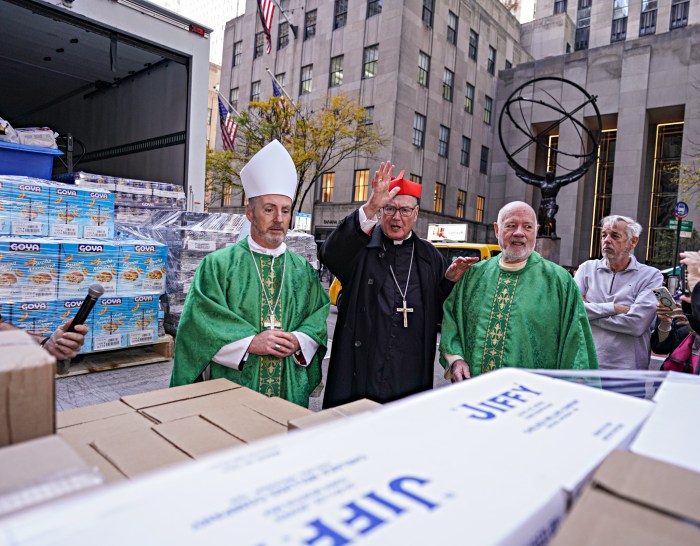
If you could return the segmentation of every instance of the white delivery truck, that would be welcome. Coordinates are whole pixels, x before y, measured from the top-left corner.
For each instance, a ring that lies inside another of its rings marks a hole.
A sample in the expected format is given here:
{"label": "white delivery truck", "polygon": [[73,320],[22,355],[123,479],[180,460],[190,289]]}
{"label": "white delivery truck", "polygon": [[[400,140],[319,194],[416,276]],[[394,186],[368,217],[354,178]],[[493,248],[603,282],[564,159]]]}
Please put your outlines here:
{"label": "white delivery truck", "polygon": [[188,197],[190,210],[203,211],[207,118],[209,55],[209,29],[144,0],[0,0],[0,115],[17,127],[47,126],[61,134],[69,134],[84,145],[74,145],[76,161],[84,146],[85,153],[76,169],[99,174],[172,183],[183,186]]}

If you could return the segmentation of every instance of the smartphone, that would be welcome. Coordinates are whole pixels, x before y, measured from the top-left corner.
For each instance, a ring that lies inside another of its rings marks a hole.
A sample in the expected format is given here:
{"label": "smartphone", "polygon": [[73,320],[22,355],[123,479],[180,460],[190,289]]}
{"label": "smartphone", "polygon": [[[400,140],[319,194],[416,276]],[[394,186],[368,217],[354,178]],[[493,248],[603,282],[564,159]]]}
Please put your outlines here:
{"label": "smartphone", "polygon": [[662,286],[663,287],[653,288],[653,293],[655,294],[657,301],[663,305],[672,309],[674,309],[678,306],[670,293],[666,287]]}
{"label": "smartphone", "polygon": [[690,293],[688,282],[688,272],[686,264],[680,264],[680,282],[679,291],[681,295],[689,295]]}

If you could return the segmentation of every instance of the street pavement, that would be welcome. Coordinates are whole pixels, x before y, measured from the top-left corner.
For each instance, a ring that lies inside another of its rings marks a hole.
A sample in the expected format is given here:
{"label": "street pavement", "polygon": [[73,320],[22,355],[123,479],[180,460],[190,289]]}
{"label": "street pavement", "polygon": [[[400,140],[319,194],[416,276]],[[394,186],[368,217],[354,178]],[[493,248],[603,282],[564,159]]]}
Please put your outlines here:
{"label": "street pavement", "polygon": [[[107,371],[57,378],[56,385],[57,411],[61,411],[116,400],[123,396],[167,388],[172,368],[172,360],[166,362],[123,368]],[[322,365],[324,385],[327,376],[329,359],[337,317],[337,308],[332,305],[328,319],[329,348]],[[436,347],[436,355],[434,373],[434,387],[440,387],[450,384],[443,377],[443,370],[438,361]],[[323,391],[321,395],[310,399],[310,410],[320,411],[323,399]]]}

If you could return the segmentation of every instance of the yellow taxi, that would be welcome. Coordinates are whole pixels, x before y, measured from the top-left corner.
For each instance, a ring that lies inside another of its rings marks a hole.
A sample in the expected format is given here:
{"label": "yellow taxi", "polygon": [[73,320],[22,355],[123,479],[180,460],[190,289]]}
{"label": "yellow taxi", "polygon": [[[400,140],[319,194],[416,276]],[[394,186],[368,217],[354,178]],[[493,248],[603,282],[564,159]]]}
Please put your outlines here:
{"label": "yellow taxi", "polygon": [[[496,244],[457,242],[433,242],[433,244],[450,264],[456,257],[478,257],[481,261],[497,255],[501,252],[500,246]],[[335,277],[329,288],[329,294],[332,305],[339,305],[342,298],[342,285],[338,279]]]}

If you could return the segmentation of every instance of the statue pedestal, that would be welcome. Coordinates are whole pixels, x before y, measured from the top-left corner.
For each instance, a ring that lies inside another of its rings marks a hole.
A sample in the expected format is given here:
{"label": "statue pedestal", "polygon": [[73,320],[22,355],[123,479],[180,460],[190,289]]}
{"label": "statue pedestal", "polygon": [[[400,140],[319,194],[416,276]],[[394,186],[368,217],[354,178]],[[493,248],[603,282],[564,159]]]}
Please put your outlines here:
{"label": "statue pedestal", "polygon": [[535,246],[535,250],[546,259],[559,265],[561,240],[560,238],[541,237],[537,237]]}

